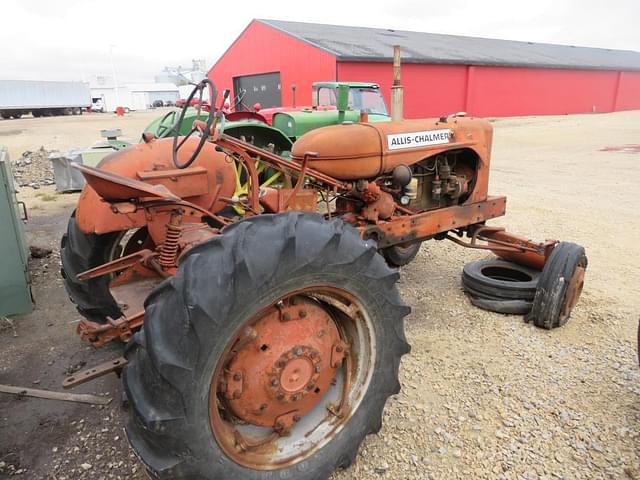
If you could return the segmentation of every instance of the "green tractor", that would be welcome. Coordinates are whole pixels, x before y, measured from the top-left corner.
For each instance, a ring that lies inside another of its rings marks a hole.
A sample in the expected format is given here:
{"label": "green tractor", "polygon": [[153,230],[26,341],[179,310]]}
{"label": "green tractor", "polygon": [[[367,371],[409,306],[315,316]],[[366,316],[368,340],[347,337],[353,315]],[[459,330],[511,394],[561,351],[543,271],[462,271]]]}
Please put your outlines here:
{"label": "green tractor", "polygon": [[[376,122],[390,121],[390,117],[378,84],[365,82],[333,82],[315,82],[312,86],[312,105],[301,107],[278,107],[253,111],[242,103],[242,93],[233,101],[236,112],[226,113],[225,133],[271,151],[283,157],[288,157],[293,143],[306,132],[317,128],[344,123],[353,123],[361,121]],[[188,135],[192,128],[194,120],[206,120],[209,112],[203,111],[204,104],[201,99],[190,98],[182,108],[186,110],[182,122],[177,122],[182,109],[171,110],[164,115],[155,119],[144,129],[144,133],[159,138]],[[94,167],[98,160],[109,153],[128,147],[132,143],[110,136],[108,140],[97,144],[89,150],[86,156],[93,160],[87,163]],[[242,106],[246,111],[238,111],[238,106]]]}
{"label": "green tractor", "polygon": [[294,141],[305,133],[316,128],[348,122],[353,123],[358,122],[365,118],[369,122],[381,122],[390,121],[390,117],[378,84],[362,82],[315,82],[312,87],[312,107],[262,109],[258,113],[264,117],[268,123],[285,134],[289,138]]}

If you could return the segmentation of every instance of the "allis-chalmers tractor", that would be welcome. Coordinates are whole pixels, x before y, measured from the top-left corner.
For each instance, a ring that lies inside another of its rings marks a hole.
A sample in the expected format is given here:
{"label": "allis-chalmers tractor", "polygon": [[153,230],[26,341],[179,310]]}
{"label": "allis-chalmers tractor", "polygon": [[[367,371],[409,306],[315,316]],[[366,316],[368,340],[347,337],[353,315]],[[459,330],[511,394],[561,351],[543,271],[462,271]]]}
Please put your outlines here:
{"label": "allis-chalmers tractor", "polygon": [[[401,357],[409,351],[402,320],[409,312],[395,286],[399,276],[396,266],[410,262],[421,241],[449,239],[467,247],[487,249],[506,259],[543,270],[546,287],[538,290],[530,316],[536,325],[552,328],[565,323],[580,294],[585,264],[583,255],[570,254],[569,244],[552,241],[536,243],[484,223],[505,213],[506,198],[487,195],[493,127],[484,120],[453,116],[436,119],[380,123],[357,122],[316,129],[302,136],[293,146],[291,159],[224,133],[223,112],[213,107],[206,121],[196,120],[188,136],[159,139],[147,134],[145,142],[107,156],[96,168],[79,166],[87,181],[62,242],[63,273],[69,294],[84,318],[78,332],[96,347],[117,338],[126,342],[125,356],[67,379],[69,387],[110,371],[122,370],[125,391],[132,408],[127,437],[154,479],[327,479],[335,469],[351,464],[365,435],[379,430],[386,398],[399,391],[398,370]],[[196,90],[210,89],[210,99],[216,99],[215,87],[205,79]]]}

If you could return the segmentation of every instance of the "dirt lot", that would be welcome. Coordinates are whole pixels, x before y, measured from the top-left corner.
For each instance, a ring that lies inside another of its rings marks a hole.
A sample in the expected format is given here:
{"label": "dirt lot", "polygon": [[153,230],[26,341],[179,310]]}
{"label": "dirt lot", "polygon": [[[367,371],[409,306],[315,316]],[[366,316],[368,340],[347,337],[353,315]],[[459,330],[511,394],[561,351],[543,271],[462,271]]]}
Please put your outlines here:
{"label": "dirt lot", "polygon": [[[354,465],[333,479],[540,479],[619,478],[640,479],[638,431],[640,419],[640,382],[634,341],[640,308],[640,211],[637,195],[640,182],[640,153],[632,150],[606,151],[602,149],[640,143],[640,111],[601,115],[506,119],[496,120],[491,192],[509,195],[508,216],[496,222],[536,239],[559,238],[584,244],[590,261],[584,295],[568,325],[550,333],[525,324],[520,317],[487,313],[472,307],[458,286],[462,264],[486,254],[461,249],[450,243],[434,242],[424,245],[416,261],[403,269],[399,288],[414,312],[407,318],[407,335],[414,350],[404,358],[401,370],[402,392],[387,404],[382,432],[367,439]],[[78,391],[110,395],[112,403],[104,408],[0,395],[0,478],[57,479],[142,479],[143,475],[126,442],[122,429],[126,413],[120,405],[121,387],[114,375],[82,387]],[[56,251],[50,258],[31,261],[37,307],[34,313],[0,325],[0,383],[58,389],[65,373],[85,363],[95,364],[119,353],[118,345],[96,352],[82,343],[72,332],[78,316],[68,301],[59,276],[59,258]],[[100,129],[118,127],[133,139],[159,111],[118,118],[109,115],[0,121],[0,143],[8,146],[13,159],[26,150],[83,147],[98,139]],[[53,195],[53,186],[35,191],[25,186],[20,193],[30,207],[32,217],[27,227],[30,244],[56,248],[77,195]]]}

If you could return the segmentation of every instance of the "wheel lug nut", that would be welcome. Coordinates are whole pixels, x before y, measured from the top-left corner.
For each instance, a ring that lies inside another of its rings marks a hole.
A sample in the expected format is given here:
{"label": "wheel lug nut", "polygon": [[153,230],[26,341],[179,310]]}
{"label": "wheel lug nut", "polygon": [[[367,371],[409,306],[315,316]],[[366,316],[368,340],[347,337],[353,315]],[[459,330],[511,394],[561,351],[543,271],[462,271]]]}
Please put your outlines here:
{"label": "wheel lug nut", "polygon": [[286,364],[283,360],[279,360],[276,364],[277,368],[284,368],[285,364]]}
{"label": "wheel lug nut", "polygon": [[290,319],[290,314],[286,312],[282,314],[282,320],[285,321],[289,321]]}
{"label": "wheel lug nut", "polygon": [[303,353],[303,349],[300,347],[296,347],[294,350],[294,354],[297,356],[301,356]]}
{"label": "wheel lug nut", "polygon": [[276,395],[277,400],[283,400],[285,397],[286,396],[282,393],[278,393],[277,397]]}
{"label": "wheel lug nut", "polygon": [[267,409],[268,407],[268,405],[266,404],[261,404],[260,406],[260,410],[263,411]]}
{"label": "wheel lug nut", "polygon": [[315,371],[316,373],[320,373],[321,369],[320,365],[316,365],[315,367]]}
{"label": "wheel lug nut", "polygon": [[240,381],[242,378],[241,372],[240,374],[239,372],[234,374],[233,379],[236,381]]}
{"label": "wheel lug nut", "polygon": [[233,393],[233,398],[237,400],[238,399],[241,397],[241,392],[239,390],[235,390]]}
{"label": "wheel lug nut", "polygon": [[305,318],[307,314],[305,310],[300,310],[299,313],[299,317],[301,318]]}
{"label": "wheel lug nut", "polygon": [[277,386],[279,382],[278,383],[278,379],[274,377],[275,378],[271,378],[270,383],[273,386]]}

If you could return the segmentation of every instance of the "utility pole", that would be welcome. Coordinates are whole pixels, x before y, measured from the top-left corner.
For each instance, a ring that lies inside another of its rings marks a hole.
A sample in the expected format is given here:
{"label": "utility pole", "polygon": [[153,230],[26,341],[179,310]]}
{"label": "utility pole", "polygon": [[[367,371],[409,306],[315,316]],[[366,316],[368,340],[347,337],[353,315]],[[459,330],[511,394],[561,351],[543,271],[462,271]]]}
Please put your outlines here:
{"label": "utility pole", "polygon": [[115,108],[112,109],[114,110],[120,106],[119,95],[119,90],[114,61],[113,54],[113,50],[115,47],[115,45],[111,45],[109,46],[110,50],[110,58],[112,73],[114,84],[116,103]]}

